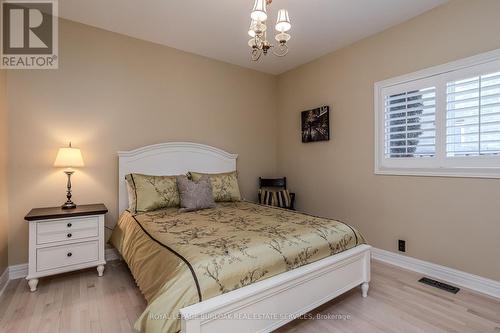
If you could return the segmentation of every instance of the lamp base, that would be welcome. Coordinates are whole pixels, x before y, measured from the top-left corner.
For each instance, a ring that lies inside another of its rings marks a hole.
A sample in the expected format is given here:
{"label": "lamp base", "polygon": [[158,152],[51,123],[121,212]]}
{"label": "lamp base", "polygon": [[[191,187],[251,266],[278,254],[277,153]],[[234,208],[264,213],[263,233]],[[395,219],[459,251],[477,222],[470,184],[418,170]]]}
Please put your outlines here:
{"label": "lamp base", "polygon": [[74,172],[75,171],[70,170],[66,170],[65,172],[67,175],[67,195],[66,193],[67,201],[60,207],[63,209],[72,209],[76,208],[76,204],[71,200],[72,195],[71,190],[72,185],[71,182],[71,177]]}
{"label": "lamp base", "polygon": [[60,207],[63,209],[73,209],[77,207],[77,205],[71,201],[65,203]]}

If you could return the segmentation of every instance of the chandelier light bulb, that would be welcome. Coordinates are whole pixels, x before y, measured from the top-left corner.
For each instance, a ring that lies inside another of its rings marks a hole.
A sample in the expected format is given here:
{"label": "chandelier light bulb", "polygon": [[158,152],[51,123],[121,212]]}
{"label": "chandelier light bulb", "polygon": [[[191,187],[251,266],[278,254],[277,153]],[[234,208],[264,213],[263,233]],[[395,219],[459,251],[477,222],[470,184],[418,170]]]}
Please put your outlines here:
{"label": "chandelier light bulb", "polygon": [[252,20],[263,22],[267,20],[266,0],[256,0],[254,6],[253,11],[252,9],[251,16]]}
{"label": "chandelier light bulb", "polygon": [[286,32],[290,30],[291,29],[291,25],[289,15],[287,10],[285,9],[280,9],[278,13],[278,15],[277,22],[275,27],[277,31],[282,32]]}

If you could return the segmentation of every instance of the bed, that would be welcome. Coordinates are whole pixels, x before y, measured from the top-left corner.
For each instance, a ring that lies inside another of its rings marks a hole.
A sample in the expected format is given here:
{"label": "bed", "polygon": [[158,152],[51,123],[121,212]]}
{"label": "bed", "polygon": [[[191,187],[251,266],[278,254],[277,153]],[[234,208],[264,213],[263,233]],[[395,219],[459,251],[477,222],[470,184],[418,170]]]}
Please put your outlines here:
{"label": "bed", "polygon": [[345,223],[282,209],[258,205],[247,201],[220,203],[214,208],[182,214],[174,208],[139,214],[133,214],[126,210],[128,204],[125,174],[140,173],[155,175],[175,175],[194,170],[209,173],[235,171],[237,156],[209,146],[192,143],[166,143],[119,153],[119,204],[121,216],[111,240],[129,266],[138,286],[148,302],[148,306],[136,323],[136,329],[146,332],[184,333],[247,332],[269,332],[360,284],[363,298],[367,296],[370,273],[370,249],[359,232]]}

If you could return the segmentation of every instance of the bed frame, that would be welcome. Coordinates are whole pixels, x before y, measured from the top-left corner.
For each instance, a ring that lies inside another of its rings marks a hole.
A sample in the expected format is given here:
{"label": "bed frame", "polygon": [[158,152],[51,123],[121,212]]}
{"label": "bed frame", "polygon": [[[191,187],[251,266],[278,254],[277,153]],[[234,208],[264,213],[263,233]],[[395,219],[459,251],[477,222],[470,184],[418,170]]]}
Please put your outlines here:
{"label": "bed frame", "polygon": [[[356,287],[361,285],[362,296],[367,297],[370,278],[370,245],[361,245],[354,248],[236,290],[181,309],[182,325],[181,333],[207,333],[230,332],[244,333],[257,332],[270,332],[315,308]],[[131,151],[119,152],[119,209],[121,214],[128,207],[128,196],[125,181],[125,175],[133,172],[154,175],[169,175],[184,174],[189,170],[209,173],[226,172],[236,170],[237,155],[228,153],[217,148],[195,143],[174,142],[148,146]]]}

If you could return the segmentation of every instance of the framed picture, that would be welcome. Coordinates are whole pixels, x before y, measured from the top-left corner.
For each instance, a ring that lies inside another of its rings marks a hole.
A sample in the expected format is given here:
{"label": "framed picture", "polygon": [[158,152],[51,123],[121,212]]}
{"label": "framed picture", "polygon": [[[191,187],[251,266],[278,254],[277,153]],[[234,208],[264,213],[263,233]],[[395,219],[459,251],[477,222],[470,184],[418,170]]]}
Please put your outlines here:
{"label": "framed picture", "polygon": [[326,141],[330,140],[329,115],[329,106],[323,106],[318,108],[301,112],[302,136],[302,142],[307,143],[309,142]]}

